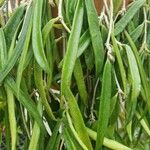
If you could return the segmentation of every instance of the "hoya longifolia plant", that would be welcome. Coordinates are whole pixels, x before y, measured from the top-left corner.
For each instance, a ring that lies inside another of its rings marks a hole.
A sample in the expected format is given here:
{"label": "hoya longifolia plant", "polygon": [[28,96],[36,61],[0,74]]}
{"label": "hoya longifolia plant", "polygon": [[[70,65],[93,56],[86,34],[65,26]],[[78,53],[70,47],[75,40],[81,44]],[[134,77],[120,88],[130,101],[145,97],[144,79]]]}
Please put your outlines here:
{"label": "hoya longifolia plant", "polygon": [[[109,3],[105,0],[100,15],[96,10],[94,0],[31,0],[26,2],[21,1],[12,12],[9,6],[14,3],[11,1],[1,2],[0,17],[0,107],[0,149],[15,150],[19,149],[26,150],[87,150],[146,150],[150,149],[150,0],[133,0],[128,6],[125,0],[110,0]],[[51,12],[58,11],[55,15]]]}

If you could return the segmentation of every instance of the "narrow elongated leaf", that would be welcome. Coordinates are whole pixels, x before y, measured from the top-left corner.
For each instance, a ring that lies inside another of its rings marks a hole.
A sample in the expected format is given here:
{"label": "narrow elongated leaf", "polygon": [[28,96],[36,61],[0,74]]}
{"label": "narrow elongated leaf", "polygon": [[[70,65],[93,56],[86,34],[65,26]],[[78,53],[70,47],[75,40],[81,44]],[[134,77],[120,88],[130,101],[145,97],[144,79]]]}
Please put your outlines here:
{"label": "narrow elongated leaf", "polygon": [[67,130],[68,129],[64,129],[63,137],[64,137],[67,149],[76,150],[76,148],[72,140],[71,139],[71,138]]}
{"label": "narrow elongated leaf", "polygon": [[88,96],[85,83],[84,80],[83,72],[82,67],[80,61],[80,59],[77,59],[75,65],[74,70],[74,74],[77,84],[80,96],[84,104],[87,105],[88,101]]}
{"label": "narrow elongated leaf", "polygon": [[79,108],[75,98],[70,89],[68,88],[66,88],[66,91],[65,96],[68,103],[69,108],[71,116],[75,129],[83,143],[84,143],[89,150],[92,150],[92,147],[87,133],[86,130],[84,122]]}
{"label": "narrow elongated leaf", "polygon": [[105,134],[107,129],[109,117],[110,109],[111,90],[111,74],[112,68],[111,64],[109,60],[107,60],[104,67],[104,70],[102,82],[102,87],[100,101],[99,109],[98,120],[97,134],[96,145],[96,150],[97,150],[101,149],[103,142]]}
{"label": "narrow elongated leaf", "polygon": [[13,55],[11,55],[11,56],[4,66],[0,71],[0,84],[4,79],[14,66],[20,55],[22,51],[22,48],[24,44],[25,39],[29,25],[31,20],[32,12],[32,4],[28,9],[26,13],[26,16],[23,24],[22,31],[21,31],[19,39],[15,48],[14,51]]}
{"label": "narrow elongated leaf", "polygon": [[4,122],[5,120],[6,132],[6,147],[9,149],[11,149],[11,134],[10,130],[9,121],[8,109],[6,106],[5,113],[5,118]]}
{"label": "narrow elongated leaf", "polygon": [[57,137],[54,147],[54,149],[58,149],[57,150],[59,149],[59,145],[61,141],[62,135],[60,133]]}
{"label": "narrow elongated leaf", "polygon": [[[89,35],[90,37],[89,31],[88,30],[84,32],[80,38],[79,44],[78,47],[77,58],[79,58],[84,52],[88,47],[90,45],[91,41]],[[59,67],[61,67],[63,65],[63,61],[65,60],[63,60],[59,63]]]}
{"label": "narrow elongated leaf", "polygon": [[138,41],[137,40],[141,35],[143,31],[144,24],[139,25],[135,30],[133,30],[130,34],[130,35],[134,42]]}
{"label": "narrow elongated leaf", "polygon": [[6,63],[7,58],[7,54],[6,43],[4,33],[2,28],[0,28],[0,68],[2,68]]}
{"label": "narrow elongated leaf", "polygon": [[124,46],[126,47],[126,51],[129,64],[130,72],[131,72],[132,86],[132,93],[131,100],[134,101],[136,100],[140,92],[141,88],[141,81],[138,67],[135,57],[131,49],[128,45]]}
{"label": "narrow elongated leaf", "polygon": [[12,150],[15,150],[17,142],[17,124],[15,112],[15,101],[14,96],[12,92],[6,84],[5,87],[7,95],[8,112],[9,118],[10,127],[11,137],[11,146]]}
{"label": "narrow elongated leaf", "polygon": [[144,118],[142,118],[140,114],[137,112],[136,113],[136,117],[139,119],[142,126],[149,136],[150,136],[150,128],[147,124]]}
{"label": "narrow elongated leaf", "polygon": [[126,47],[125,45],[128,60],[131,76],[131,101],[129,103],[128,108],[128,112],[127,116],[128,116],[127,122],[128,124],[127,129],[129,136],[129,137],[132,142],[132,122],[131,120],[134,114],[135,114],[137,102],[137,98],[140,92],[141,88],[141,81],[139,72],[137,63],[134,55],[131,49],[127,44]]}
{"label": "narrow elongated leaf", "polygon": [[29,49],[27,53],[24,65],[24,69],[22,70],[25,70],[32,61],[33,55],[32,46],[30,44]]}
{"label": "narrow elongated leaf", "polygon": [[89,30],[85,31],[83,35],[81,36],[78,48],[77,58],[81,56],[84,51],[85,50],[86,50],[88,46],[89,46],[91,42],[90,35],[89,31],[87,31]]}
{"label": "narrow elongated leaf", "polygon": [[[74,135],[73,134],[73,133],[69,125],[69,123],[67,119],[67,117],[63,119],[65,120],[63,121],[64,123],[64,130],[62,136],[65,137],[63,138],[67,140],[64,142],[68,145],[66,146],[67,148],[72,147],[75,149],[82,150],[83,149],[77,141]],[[70,138],[68,142],[67,139],[69,138]]]}
{"label": "narrow elongated leaf", "polygon": [[115,108],[117,101],[118,97],[118,93],[116,94],[111,98],[110,107],[110,117],[115,110]]}
{"label": "narrow elongated leaf", "polygon": [[65,56],[64,61],[62,72],[61,83],[61,87],[62,97],[64,94],[64,96],[67,101],[69,106],[72,119],[73,119],[75,128],[80,137],[83,142],[87,147],[90,150],[92,149],[92,145],[91,144],[85,128],[84,122],[82,116],[75,98],[74,97],[70,89],[70,84],[73,71],[76,59],[78,49],[79,41],[79,37],[80,37],[83,20],[83,1],[81,0],[79,0],[77,4],[77,5],[74,17],[72,28],[68,43],[67,51]]}
{"label": "narrow elongated leaf", "polygon": [[55,23],[56,22],[60,19],[57,17],[58,18],[54,18],[49,21],[43,28],[42,31],[43,41],[43,45],[45,45],[47,38],[47,37],[49,34],[52,28]]}
{"label": "narrow elongated leaf", "polygon": [[46,150],[50,150],[53,149],[58,135],[59,134],[59,130],[61,123],[61,122],[59,119],[55,126],[53,130],[52,136],[50,138],[47,145]]}
{"label": "narrow elongated leaf", "polygon": [[19,32],[21,29],[21,27],[23,20],[21,20],[17,28],[15,33],[14,34],[12,38],[12,43],[11,41],[10,48],[8,50],[8,58],[9,60],[12,56],[13,55],[16,44],[17,38],[19,37],[17,37],[19,33]]}
{"label": "narrow elongated leaf", "polygon": [[70,86],[70,82],[74,67],[76,59],[78,48],[79,43],[79,39],[81,32],[82,25],[83,21],[83,9],[82,0],[79,0],[78,5],[76,9],[75,15],[72,28],[71,33],[69,38],[67,50],[65,55],[64,60],[62,71],[62,82],[61,86],[62,90],[62,93],[64,93],[66,87]]}
{"label": "narrow elongated leaf", "polygon": [[32,43],[34,55],[38,64],[40,65],[42,69],[46,71],[48,73],[50,69],[45,55],[43,43],[42,38],[41,25],[42,27],[42,12],[43,4],[43,0],[34,0],[34,9],[33,22],[32,39]]}
{"label": "narrow elongated leaf", "polygon": [[24,68],[27,55],[27,54],[29,47],[31,35],[32,24],[32,20],[31,20],[28,28],[26,38],[24,44],[22,53],[20,59],[17,72],[17,79],[16,80],[18,92],[19,92],[20,84],[22,76],[22,75]]}
{"label": "narrow elongated leaf", "polygon": [[55,116],[54,116],[50,106],[47,99],[46,94],[44,87],[43,78],[42,74],[42,70],[39,65],[35,62],[34,67],[34,75],[35,83],[40,95],[41,99],[42,102],[45,108],[47,113],[51,119],[56,120]]}
{"label": "narrow elongated leaf", "polygon": [[54,67],[53,60],[54,58],[53,57],[52,44],[49,37],[48,36],[47,41],[45,46],[46,50],[46,54],[48,58],[48,62],[50,67],[50,70],[48,74],[47,75],[47,88],[50,88],[51,86],[53,74]]}
{"label": "narrow elongated leaf", "polygon": [[115,35],[117,35],[122,32],[127,25],[129,23],[136,13],[145,2],[145,0],[137,0],[133,2],[133,3],[122,18],[115,24],[115,32],[114,30]]}
{"label": "narrow elongated leaf", "polygon": [[14,35],[16,31],[16,30],[18,27],[22,18],[23,18],[24,13],[25,9],[25,5],[22,5],[18,7],[12,15],[7,23],[4,27],[4,31],[6,38],[7,48],[9,49]]}
{"label": "narrow elongated leaf", "polygon": [[26,95],[22,90],[20,90],[20,94],[18,98],[17,89],[17,87],[15,83],[15,82],[12,77],[7,77],[7,79],[5,81],[6,85],[10,88],[13,93],[18,99],[18,102],[19,100],[22,104],[29,112],[37,122],[41,129],[44,134],[45,132],[45,131],[41,116],[40,116],[39,112],[38,112],[35,104],[29,96],[30,95]]}
{"label": "narrow elongated leaf", "polygon": [[[142,65],[142,62],[139,56],[138,51],[135,44],[134,43],[132,39],[128,33],[126,31],[125,33],[126,37],[131,47],[136,59],[138,65],[139,71],[141,78],[142,84],[144,91],[146,99],[148,106],[149,108],[150,106],[150,98],[149,87],[149,83],[147,81],[147,77],[144,69]],[[150,110],[149,111],[150,113]]]}
{"label": "narrow elongated leaf", "polygon": [[74,15],[77,2],[78,1],[74,0],[69,1],[71,0],[66,0],[66,18],[70,26],[72,25],[73,17]]}
{"label": "narrow elongated leaf", "polygon": [[123,85],[124,91],[125,97],[126,95],[127,86],[126,79],[126,75],[125,70],[121,56],[119,49],[117,45],[116,39],[115,38],[113,34],[112,37],[112,42],[115,54],[116,54],[116,56],[119,67],[120,72]]}
{"label": "narrow elongated leaf", "polygon": [[[37,122],[35,121],[33,128],[32,135],[29,146],[28,150],[37,150],[38,146],[39,142],[38,144],[39,140],[40,134],[40,128]],[[38,104],[38,108],[37,108],[39,112],[39,113],[42,117],[42,110],[43,112],[42,107],[41,100],[39,100]]]}
{"label": "narrow elongated leaf", "polygon": [[[104,138],[104,140],[103,145],[111,149],[117,150],[121,149],[122,150],[132,150],[132,149],[116,141],[110,140],[112,139]],[[97,133],[92,130],[88,128],[87,129],[88,133],[90,137],[94,140],[98,139],[97,138]]]}
{"label": "narrow elongated leaf", "polygon": [[71,123],[71,119],[68,112],[67,114],[66,112],[68,122],[69,124],[69,126],[75,138],[80,145],[84,150],[89,150],[87,148],[81,140],[74,128],[72,122]]}
{"label": "narrow elongated leaf", "polygon": [[96,74],[97,78],[100,73],[102,69],[104,60],[104,52],[105,54],[104,50],[103,43],[100,30],[98,22],[98,16],[94,5],[94,1],[88,0],[85,1],[85,2],[87,13],[89,28],[92,44],[94,52],[95,60]]}

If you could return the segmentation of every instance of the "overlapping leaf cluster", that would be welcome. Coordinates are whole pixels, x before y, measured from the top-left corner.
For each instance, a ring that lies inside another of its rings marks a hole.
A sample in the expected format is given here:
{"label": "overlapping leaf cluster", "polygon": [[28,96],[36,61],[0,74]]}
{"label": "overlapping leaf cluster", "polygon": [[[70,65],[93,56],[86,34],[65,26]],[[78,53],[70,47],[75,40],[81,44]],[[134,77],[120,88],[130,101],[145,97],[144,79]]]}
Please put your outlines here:
{"label": "overlapping leaf cluster", "polygon": [[[109,7],[105,2],[104,8],[99,17],[98,15],[93,0],[60,0],[54,5],[53,1],[43,0],[34,0],[19,6],[10,17],[6,24],[1,26],[0,31],[0,144],[2,141],[2,135],[6,140],[6,145],[7,149],[15,150],[18,144],[20,134],[24,135],[25,139],[23,149],[38,150],[53,150],[62,149],[75,150],[79,149],[90,150],[110,149],[129,150],[133,149],[140,150],[149,150],[150,146],[150,54],[150,0],[135,0],[125,9],[123,1],[117,3],[110,1]],[[52,5],[56,10],[58,7],[58,16],[54,18],[51,13]],[[56,29],[61,33],[56,36]]]}

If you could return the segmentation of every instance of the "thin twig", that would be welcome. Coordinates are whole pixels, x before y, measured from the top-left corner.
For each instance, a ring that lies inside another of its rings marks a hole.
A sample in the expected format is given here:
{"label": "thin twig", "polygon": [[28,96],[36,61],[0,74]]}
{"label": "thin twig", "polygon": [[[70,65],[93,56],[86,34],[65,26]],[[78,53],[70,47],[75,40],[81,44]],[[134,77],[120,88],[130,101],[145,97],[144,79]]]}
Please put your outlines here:
{"label": "thin twig", "polygon": [[55,7],[55,4],[53,0],[49,0],[50,5],[53,7]]}
{"label": "thin twig", "polygon": [[110,15],[109,20],[110,20],[109,27],[108,38],[107,36],[106,45],[105,43],[106,47],[108,47],[109,50],[110,43],[109,45],[110,42],[111,34],[113,30],[114,26],[113,28],[114,24],[113,26],[113,4],[111,0],[110,2],[110,9],[109,13],[110,11],[109,17]]}
{"label": "thin twig", "polygon": [[67,32],[70,33],[71,31],[68,27],[64,21],[64,19],[62,13],[62,8],[63,0],[60,0],[58,6],[58,16],[60,21]]}
{"label": "thin twig", "polygon": [[140,49],[139,53],[142,53],[144,51],[150,52],[147,47],[147,16],[146,9],[147,8],[143,7],[144,19],[144,36],[142,45]]}
{"label": "thin twig", "polygon": [[[106,0],[102,1],[104,2],[104,4],[106,11],[107,15],[110,15],[110,11],[108,5],[108,1]],[[111,0],[110,1],[111,3]]]}
{"label": "thin twig", "polygon": [[94,111],[95,100],[96,92],[98,85],[100,79],[98,78],[95,85],[94,90],[92,101],[91,108],[90,109],[91,113],[90,111],[91,115],[90,113],[90,119],[91,121],[95,121],[95,117],[93,113]]}
{"label": "thin twig", "polygon": [[22,107],[21,103],[19,103],[20,105],[21,114],[24,126],[25,130],[27,134],[27,136],[30,140],[31,138],[29,131],[29,130],[26,123],[25,118],[23,111],[23,107]]}
{"label": "thin twig", "polygon": [[118,16],[125,14],[126,10],[126,0],[123,0],[123,4],[121,9],[117,14],[114,20],[115,23],[118,18]]}
{"label": "thin twig", "polygon": [[113,3],[114,2],[110,1],[110,9],[109,14],[110,12],[109,17],[109,30],[106,42],[105,44],[108,51],[107,54],[108,57],[113,63],[115,59],[112,54],[112,50],[110,42],[111,36],[112,33],[114,29],[113,14]]}

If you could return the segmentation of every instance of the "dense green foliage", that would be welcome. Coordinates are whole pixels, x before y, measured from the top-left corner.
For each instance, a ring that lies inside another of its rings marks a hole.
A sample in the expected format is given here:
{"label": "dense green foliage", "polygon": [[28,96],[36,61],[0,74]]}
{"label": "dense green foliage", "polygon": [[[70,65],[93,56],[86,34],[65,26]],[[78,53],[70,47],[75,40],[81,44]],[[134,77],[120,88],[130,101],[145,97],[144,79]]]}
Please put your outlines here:
{"label": "dense green foliage", "polygon": [[[99,150],[103,149],[126,150],[150,150],[150,0],[134,0],[126,9],[121,0],[118,3],[110,1],[109,7],[106,3],[103,10],[98,17],[93,0],[62,0],[56,1],[55,7],[52,0],[33,0],[16,8],[7,21],[3,15],[1,15],[0,42],[0,146],[4,136],[7,149],[16,150],[19,142],[20,134],[25,138],[22,149],[37,150],[60,150],[64,149],[71,150]],[[58,9],[58,16],[53,17],[51,9]]]}

